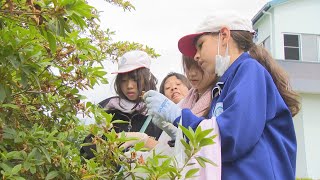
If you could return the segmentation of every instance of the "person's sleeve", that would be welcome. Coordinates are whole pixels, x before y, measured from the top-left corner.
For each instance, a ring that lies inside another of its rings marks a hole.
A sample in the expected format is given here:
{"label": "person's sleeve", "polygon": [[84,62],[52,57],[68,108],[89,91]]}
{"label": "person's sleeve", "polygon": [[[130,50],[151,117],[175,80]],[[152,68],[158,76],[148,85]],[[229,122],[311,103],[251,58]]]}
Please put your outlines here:
{"label": "person's sleeve", "polygon": [[190,109],[184,108],[186,109],[182,109],[181,116],[180,116],[176,118],[173,124],[177,127],[181,117],[182,117],[183,121],[182,119],[182,126],[186,127],[187,128],[191,127],[194,131],[195,130],[201,121],[204,120],[204,117],[199,117],[193,114]]}
{"label": "person's sleeve", "polygon": [[223,111],[217,118],[217,122],[219,126],[221,140],[222,156],[223,162],[233,161],[243,156],[252,149],[261,137],[266,123],[267,95],[266,85],[268,76],[268,73],[257,63],[250,61],[243,64],[239,67],[232,80],[226,96],[223,101]]}

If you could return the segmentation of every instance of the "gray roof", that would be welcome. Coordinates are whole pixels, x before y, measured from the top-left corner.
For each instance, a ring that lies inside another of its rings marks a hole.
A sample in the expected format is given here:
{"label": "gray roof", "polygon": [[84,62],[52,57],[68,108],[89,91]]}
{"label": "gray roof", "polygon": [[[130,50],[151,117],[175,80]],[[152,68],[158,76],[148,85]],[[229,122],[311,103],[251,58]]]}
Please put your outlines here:
{"label": "gray roof", "polygon": [[262,12],[267,11],[271,8],[280,4],[284,3],[288,1],[291,1],[289,0],[274,0],[270,1],[264,5],[252,19],[253,26],[264,14],[264,13]]}

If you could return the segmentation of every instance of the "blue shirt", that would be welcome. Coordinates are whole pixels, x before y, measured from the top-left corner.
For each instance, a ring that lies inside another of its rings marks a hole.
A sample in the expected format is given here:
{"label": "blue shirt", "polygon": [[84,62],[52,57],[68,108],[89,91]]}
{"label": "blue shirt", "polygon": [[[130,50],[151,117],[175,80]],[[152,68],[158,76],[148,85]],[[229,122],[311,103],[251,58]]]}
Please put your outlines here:
{"label": "blue shirt", "polygon": [[[238,59],[234,61],[221,78],[213,90],[213,99],[208,119],[215,115],[220,130],[222,165],[222,180],[228,179],[235,180],[242,179],[249,180],[253,179],[262,180],[264,179],[269,180],[275,179],[284,180],[295,179],[296,155],[296,140],[292,116],[288,108],[276,87],[271,76],[268,72],[258,61],[254,59],[247,53],[243,53]],[[189,109],[183,109],[182,112],[183,121],[182,125],[186,127],[192,127],[194,130],[204,118],[193,115]]]}

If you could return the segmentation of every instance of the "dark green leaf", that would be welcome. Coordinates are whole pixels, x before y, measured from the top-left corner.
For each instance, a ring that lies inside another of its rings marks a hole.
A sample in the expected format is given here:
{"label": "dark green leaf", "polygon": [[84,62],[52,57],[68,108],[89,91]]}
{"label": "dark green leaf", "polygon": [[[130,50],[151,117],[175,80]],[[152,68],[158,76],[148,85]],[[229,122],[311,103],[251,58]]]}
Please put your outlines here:
{"label": "dark green leaf", "polygon": [[56,51],[56,39],[54,35],[49,31],[47,31],[47,41],[48,39],[50,49],[52,53],[55,53]]}
{"label": "dark green leaf", "polygon": [[4,85],[0,84],[0,103],[2,103],[6,97],[6,93],[5,90]]}
{"label": "dark green leaf", "polygon": [[20,63],[16,56],[10,55],[11,56],[7,57],[12,65],[15,69],[18,69],[20,65]]}
{"label": "dark green leaf", "polygon": [[45,148],[41,146],[40,148],[45,155],[45,156],[49,163],[51,163],[51,158],[48,152]]}

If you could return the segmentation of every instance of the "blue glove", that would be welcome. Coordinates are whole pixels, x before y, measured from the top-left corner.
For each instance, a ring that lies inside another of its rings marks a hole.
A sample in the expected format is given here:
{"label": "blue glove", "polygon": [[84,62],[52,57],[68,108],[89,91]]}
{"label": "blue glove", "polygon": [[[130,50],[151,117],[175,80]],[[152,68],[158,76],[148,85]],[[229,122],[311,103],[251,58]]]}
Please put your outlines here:
{"label": "blue glove", "polygon": [[160,117],[158,116],[154,116],[152,120],[153,124],[154,124],[158,127],[164,131],[170,136],[172,140],[175,140],[176,138],[177,127],[176,127],[172,124],[164,120]]}
{"label": "blue glove", "polygon": [[166,97],[162,94],[158,92],[153,90],[149,90],[148,92],[144,93],[144,94],[143,98],[145,102],[148,109],[148,114],[150,115],[159,116],[165,120],[166,121],[173,123],[177,117],[181,116],[181,108]]}

